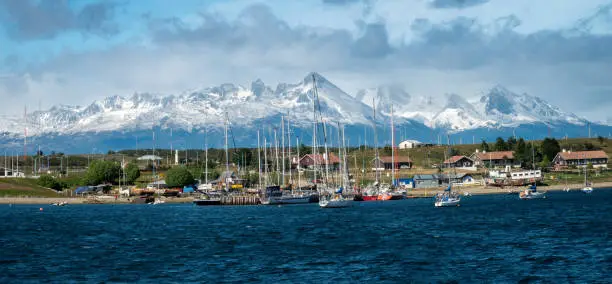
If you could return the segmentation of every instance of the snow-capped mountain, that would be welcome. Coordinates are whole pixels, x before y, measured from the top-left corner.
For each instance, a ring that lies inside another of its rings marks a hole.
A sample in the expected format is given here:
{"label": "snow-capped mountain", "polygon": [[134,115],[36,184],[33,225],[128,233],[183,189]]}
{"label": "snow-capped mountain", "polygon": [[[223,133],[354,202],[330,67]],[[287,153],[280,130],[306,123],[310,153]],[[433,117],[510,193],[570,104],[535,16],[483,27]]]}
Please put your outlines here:
{"label": "snow-capped mountain", "polygon": [[[337,121],[347,126],[347,135],[358,136],[353,138],[353,143],[365,135],[363,141],[373,141],[370,130],[373,114],[372,102],[376,103],[376,122],[379,126],[380,141],[387,141],[389,135],[388,126],[391,103],[394,110],[395,124],[401,131],[397,139],[411,138],[434,142],[435,135],[450,133],[456,136],[469,134],[470,138],[505,134],[508,129],[524,128],[532,138],[552,129],[558,134],[576,133],[581,134],[588,121],[571,113],[565,112],[538,97],[514,93],[500,85],[481,93],[477,99],[468,100],[457,94],[422,96],[411,95],[403,86],[395,85],[362,90],[351,96],[318,73],[310,73],[299,82],[292,84],[281,83],[274,88],[257,79],[247,87],[231,84],[193,90],[178,94],[134,94],[128,97],[112,96],[95,102],[85,107],[58,105],[47,110],[29,113],[25,120],[20,116],[0,116],[0,141],[7,145],[18,145],[23,142],[24,129],[28,129],[28,136],[37,143],[79,151],[83,147],[106,149],[126,148],[134,137],[150,136],[152,129],[162,134],[156,139],[169,139],[164,132],[174,129],[174,138],[183,137],[186,146],[201,144],[201,137],[193,134],[208,129],[209,133],[220,133],[227,112],[237,138],[235,143],[250,146],[257,145],[254,136],[256,128],[268,131],[279,124],[281,115],[287,116],[295,130],[294,134],[305,141],[309,139],[313,114],[313,79],[316,84],[321,113],[333,127]],[[608,133],[612,128],[600,124],[600,133]],[[157,141],[162,145],[167,142]]]}
{"label": "snow-capped mountain", "polygon": [[538,123],[557,124],[567,123],[575,125],[585,125],[588,121],[573,114],[565,112],[541,99],[527,94],[517,94],[498,84],[474,100],[468,100],[456,94],[448,94],[444,96],[435,98],[430,96],[412,96],[402,88],[395,86],[382,86],[377,88],[358,91],[355,98],[370,106],[375,99],[377,108],[384,114],[388,116],[389,106],[393,102],[395,116],[419,121],[429,127],[436,129],[445,129],[451,132],[456,132],[480,128],[514,127],[524,124]]}

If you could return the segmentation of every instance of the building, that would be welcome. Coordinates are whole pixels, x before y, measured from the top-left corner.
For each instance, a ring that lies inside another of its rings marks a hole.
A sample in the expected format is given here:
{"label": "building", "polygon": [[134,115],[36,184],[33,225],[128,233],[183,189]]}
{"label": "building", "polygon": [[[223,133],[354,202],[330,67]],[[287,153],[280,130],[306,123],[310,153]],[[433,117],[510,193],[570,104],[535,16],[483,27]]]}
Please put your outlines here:
{"label": "building", "polygon": [[558,170],[566,168],[570,166],[583,167],[589,164],[596,168],[607,168],[608,160],[608,156],[605,152],[600,150],[594,151],[581,151],[575,152],[563,150],[563,151],[558,153],[552,161],[554,169]]}
{"label": "building", "polygon": [[466,169],[470,169],[474,167],[474,161],[471,159],[465,156],[459,155],[461,156],[453,156],[446,160],[443,164],[445,168],[453,168]]}
{"label": "building", "polygon": [[141,162],[138,167],[142,170],[144,170],[148,168],[153,166],[157,167],[161,164],[162,158],[158,156],[154,155],[145,155],[138,158],[137,159],[138,162]]}
{"label": "building", "polygon": [[458,173],[454,174],[452,173],[450,174],[440,175],[441,182],[444,186],[448,186],[449,181],[454,185],[458,186],[467,185],[472,185],[477,183],[477,182],[473,177],[473,176],[469,174],[464,174]]}
{"label": "building", "polygon": [[437,188],[443,186],[443,180],[444,180],[442,175],[432,174],[421,174],[419,175],[415,175],[413,179],[414,181],[414,188]]}
{"label": "building", "polygon": [[521,166],[520,162],[515,160],[513,151],[503,151],[485,152],[487,151],[479,152],[478,150],[470,157],[474,162],[474,166],[478,167],[497,168],[501,167],[505,168],[507,166],[513,167],[517,168]]}
{"label": "building", "polygon": [[415,140],[407,140],[400,142],[398,146],[399,149],[410,149],[419,147],[423,146],[423,143],[419,141]]}
{"label": "building", "polygon": [[[390,170],[394,168],[397,169],[410,169],[412,166],[412,161],[408,157],[396,156],[394,160],[391,156],[383,156],[373,160],[373,170]],[[393,162],[395,162],[395,167],[393,167]]]}
{"label": "building", "polygon": [[309,154],[305,155],[300,159],[298,164],[300,168],[312,169],[316,163],[318,167],[323,168],[328,164],[329,170],[336,170],[339,168],[340,160],[335,154],[331,153],[329,155],[329,160],[325,154],[317,154],[319,155]]}

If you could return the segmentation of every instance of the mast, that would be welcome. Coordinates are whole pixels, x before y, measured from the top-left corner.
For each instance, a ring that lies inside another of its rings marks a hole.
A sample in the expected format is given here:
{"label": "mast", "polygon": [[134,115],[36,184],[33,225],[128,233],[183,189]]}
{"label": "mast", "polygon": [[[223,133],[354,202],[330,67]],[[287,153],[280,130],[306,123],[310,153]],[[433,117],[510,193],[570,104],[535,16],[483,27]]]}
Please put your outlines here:
{"label": "mast", "polygon": [[268,184],[268,168],[267,149],[267,140],[265,136],[264,137],[264,175],[264,181],[266,188]]}
{"label": "mast", "polygon": [[326,186],[328,185],[329,181],[329,163],[330,159],[328,151],[327,142],[327,123],[324,119],[323,121],[323,126],[324,142],[325,160],[324,158],[325,166],[325,182]]}
{"label": "mast", "polygon": [[281,141],[282,161],[282,181],[281,185],[284,185],[285,183],[285,133],[284,120],[284,116],[281,116]]}
{"label": "mast", "polygon": [[299,160],[300,162],[300,157],[299,136],[296,136],[296,140],[297,156],[297,163],[296,167],[298,175],[298,179],[297,183],[298,189],[302,190],[301,189],[301,174]]}
{"label": "mast", "polygon": [[282,186],[281,181],[280,170],[280,166],[278,161],[279,157],[279,151],[277,135],[277,130],[275,127],[274,132],[274,136],[275,154],[275,160],[277,176],[277,184],[280,186]]}
{"label": "mast", "polygon": [[395,183],[395,151],[394,134],[394,130],[393,111],[393,105],[391,105],[391,138],[392,162],[392,179],[391,186],[393,187]]}
{"label": "mast", "polygon": [[343,187],[343,180],[339,180],[342,178],[343,178],[344,162],[342,150],[341,144],[342,146],[341,137],[340,124],[341,123],[337,122],[337,126],[338,146],[338,156],[340,163],[338,166],[338,170],[337,171],[339,175],[338,177],[339,181],[339,182]]}
{"label": "mast", "polygon": [[291,187],[293,191],[293,185],[292,168],[291,149],[291,133],[290,122],[288,118],[287,123],[287,132],[288,150],[287,150],[289,165],[289,182],[292,186]]}
{"label": "mast", "polygon": [[208,184],[208,152],[207,135],[207,125],[205,128],[205,184],[209,185]]}
{"label": "mast", "polygon": [[257,138],[258,156],[258,187],[261,191],[261,179],[262,181],[261,174],[262,174],[261,167],[261,158],[260,139],[260,132],[258,129],[257,134]]}
{"label": "mast", "polygon": [[379,160],[380,162],[379,156],[378,141],[376,127],[376,113],[375,98],[373,98],[373,126],[375,150],[375,174],[376,184],[379,184],[380,180],[380,173],[378,168],[379,166]]}
{"label": "mast", "polygon": [[26,171],[27,153],[27,139],[28,135],[27,120],[27,106],[24,106],[24,121],[25,125],[24,130],[24,146],[23,153],[24,163],[23,167],[24,171],[24,176],[25,178]]}
{"label": "mast", "polygon": [[342,133],[342,139],[343,167],[343,187],[345,190],[348,186],[348,163],[346,149],[346,144],[344,127],[343,125],[341,129]]}
{"label": "mast", "polygon": [[229,191],[229,186],[228,182],[229,178],[228,175],[230,175],[229,170],[229,158],[228,139],[228,135],[229,119],[227,111],[226,113],[225,132],[225,149],[226,163],[226,167],[225,186],[225,190],[228,191]]}
{"label": "mast", "polygon": [[317,153],[317,145],[316,141],[317,133],[317,129],[316,106],[316,100],[317,92],[316,83],[316,79],[314,74],[312,74],[313,84],[313,96],[312,94],[313,102],[313,130],[312,145],[313,167],[313,173],[314,179],[313,179],[315,187],[316,187],[317,179],[317,162],[318,158]]}

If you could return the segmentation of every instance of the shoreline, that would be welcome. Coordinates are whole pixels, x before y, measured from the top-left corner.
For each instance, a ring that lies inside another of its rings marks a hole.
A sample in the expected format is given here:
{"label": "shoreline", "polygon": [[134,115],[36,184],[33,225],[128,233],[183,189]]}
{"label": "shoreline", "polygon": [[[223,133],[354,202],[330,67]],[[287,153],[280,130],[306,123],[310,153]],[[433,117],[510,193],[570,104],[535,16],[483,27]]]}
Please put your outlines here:
{"label": "shoreline", "polygon": [[[8,204],[31,205],[50,205],[54,203],[65,202],[68,204],[81,204],[85,205],[90,204],[143,204],[141,203],[132,203],[133,198],[120,198],[116,199],[113,197],[100,196],[96,198],[88,197],[0,197],[0,204],[8,205]],[[468,186],[464,187],[456,187],[454,190],[462,194],[466,192],[472,195],[486,195],[518,193],[527,187],[509,187],[503,188],[479,186]],[[442,188],[430,188],[428,189],[412,189],[408,191],[407,198],[431,198],[444,189]],[[181,204],[192,203],[194,199],[193,197],[162,197],[161,200],[168,204]],[[562,191],[567,186],[559,184],[560,185],[542,186],[538,187],[539,191],[548,192]],[[612,188],[612,182],[600,182],[591,186],[596,189],[608,188]],[[580,184],[568,184],[569,188],[574,191],[579,190],[584,185]]]}

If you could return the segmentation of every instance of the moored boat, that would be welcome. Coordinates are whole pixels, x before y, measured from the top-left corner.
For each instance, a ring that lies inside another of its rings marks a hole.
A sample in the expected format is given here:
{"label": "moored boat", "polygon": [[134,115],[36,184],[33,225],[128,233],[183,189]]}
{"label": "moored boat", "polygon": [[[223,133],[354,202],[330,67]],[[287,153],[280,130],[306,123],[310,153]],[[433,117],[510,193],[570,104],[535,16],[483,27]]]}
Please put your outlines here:
{"label": "moored boat", "polygon": [[434,206],[437,207],[455,207],[460,205],[461,198],[457,193],[453,192],[452,193],[452,188],[450,184],[445,190],[443,193],[439,193],[435,198]]}
{"label": "moored boat", "polygon": [[221,205],[221,196],[218,194],[206,193],[208,194],[203,194],[200,198],[193,201],[193,205],[194,204],[198,206],[206,206]]}
{"label": "moored boat", "polygon": [[530,187],[519,193],[519,198],[522,199],[542,199],[546,198],[545,192],[537,192],[537,187],[535,184]]}

